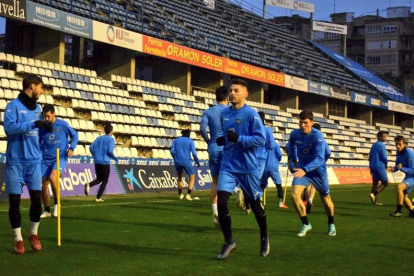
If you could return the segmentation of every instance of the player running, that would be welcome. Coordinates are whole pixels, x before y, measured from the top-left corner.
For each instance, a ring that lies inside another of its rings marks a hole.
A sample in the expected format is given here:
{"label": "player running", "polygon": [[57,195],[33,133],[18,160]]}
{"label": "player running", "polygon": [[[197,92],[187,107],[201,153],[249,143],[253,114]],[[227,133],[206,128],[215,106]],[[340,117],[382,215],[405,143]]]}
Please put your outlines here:
{"label": "player running", "polygon": [[194,160],[199,168],[200,164],[196,151],[194,141],[190,139],[190,135],[191,131],[186,129],[187,130],[182,130],[182,136],[174,140],[172,146],[170,150],[172,156],[174,160],[174,164],[177,172],[178,178],[177,185],[178,183],[178,192],[180,201],[185,196],[182,194],[182,190],[183,180],[182,182],[183,174],[183,169],[189,177],[189,183],[186,197],[185,198],[190,201],[194,199],[191,198],[191,193],[195,182],[195,178],[194,171],[192,164],[192,160],[190,154],[192,153]]}
{"label": "player running", "polygon": [[[288,150],[291,168],[293,168],[292,197],[295,208],[303,224],[298,236],[303,238],[312,227],[307,218],[305,206],[301,198],[302,193],[307,185],[311,182],[319,193],[325,208],[325,211],[328,217],[328,235],[333,236],[337,235],[334,223],[334,206],[329,193],[329,185],[326,167],[325,140],[321,132],[316,129],[312,128],[313,122],[313,113],[304,109],[299,115],[299,124],[300,128],[292,131],[290,135],[289,145],[290,149]],[[296,160],[297,166],[295,164]]]}
{"label": "player running", "polygon": [[228,207],[228,202],[238,182],[247,198],[251,208],[255,215],[258,224],[260,228],[260,234],[261,246],[260,253],[262,257],[266,257],[269,253],[270,249],[269,239],[267,231],[267,223],[266,214],[260,202],[260,198],[263,193],[260,187],[260,181],[257,156],[257,147],[265,146],[265,132],[263,124],[257,112],[245,103],[248,93],[247,83],[243,80],[239,79],[233,79],[229,88],[231,106],[223,110],[221,114],[221,120],[224,136],[217,139],[217,145],[224,145],[223,156],[218,183],[218,208],[219,220],[224,237],[225,242],[217,258],[218,260],[222,260],[228,257],[229,253],[237,246],[233,239],[231,225],[231,218]]}
{"label": "player running", "polygon": [[[223,136],[223,132],[221,127],[220,118],[221,111],[228,107],[228,96],[229,96],[227,87],[221,86],[216,89],[216,99],[217,105],[209,108],[203,113],[200,125],[200,131],[203,138],[208,145],[209,163],[210,170],[212,177],[211,200],[212,204],[213,218],[213,223],[218,226],[217,194],[217,184],[219,176],[220,166],[221,161],[223,152],[223,146],[217,146],[217,138]],[[207,130],[207,126],[210,131],[210,136],[208,135]]]}
{"label": "player running", "polygon": [[397,185],[397,207],[395,211],[389,214],[390,216],[395,217],[402,217],[401,211],[403,203],[409,211],[411,217],[414,217],[414,209],[413,205],[408,196],[414,186],[414,151],[410,149],[406,146],[406,139],[402,136],[398,136],[394,138],[397,151],[397,155],[395,167],[387,170],[390,172],[400,171],[406,174],[403,181]]}
{"label": "player running", "polygon": [[[44,130],[40,130],[40,143],[42,151],[42,156],[43,158],[41,167],[42,171],[42,198],[45,211],[41,216],[41,218],[51,217],[50,206],[50,197],[48,187],[50,182],[54,198],[54,209],[53,216],[57,217],[58,213],[57,204],[57,160],[56,151],[58,147],[60,150],[60,158],[59,163],[61,173],[65,169],[68,158],[72,157],[78,142],[78,134],[67,122],[56,118],[54,106],[46,103],[43,108],[43,116],[46,122],[53,125],[53,132],[47,132]],[[70,138],[70,144],[69,142],[68,138]]]}
{"label": "player running", "polygon": [[[369,196],[372,204],[375,205],[383,205],[377,201],[377,195],[381,192],[388,186],[387,167],[387,152],[386,148],[384,144],[386,141],[389,133],[386,131],[379,131],[377,134],[378,141],[372,145],[369,155],[369,166],[372,177],[373,184],[372,187],[371,192]],[[381,182],[380,186],[377,185]]]}

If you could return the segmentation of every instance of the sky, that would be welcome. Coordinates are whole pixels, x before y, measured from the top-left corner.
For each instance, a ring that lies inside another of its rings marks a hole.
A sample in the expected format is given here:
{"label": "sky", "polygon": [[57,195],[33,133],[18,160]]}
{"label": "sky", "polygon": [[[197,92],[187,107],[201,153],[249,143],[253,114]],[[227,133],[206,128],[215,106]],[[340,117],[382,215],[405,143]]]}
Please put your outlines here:
{"label": "sky", "polygon": [[[380,9],[380,16],[386,17],[386,10],[388,7],[405,6],[410,6],[410,0],[299,0],[302,2],[314,3],[315,7],[314,20],[323,20],[330,21],[330,14],[341,12],[354,12],[356,17],[369,14],[374,16],[376,13],[376,9]],[[290,16],[293,14],[298,14],[305,17],[309,17],[309,13],[294,11],[282,8],[267,6],[266,9],[267,17],[276,16]],[[230,0],[234,2],[242,3],[245,8],[254,6],[262,11],[263,5],[263,0]],[[411,0],[411,7],[414,7],[414,0]]]}
{"label": "sky", "polygon": [[[414,0],[340,0],[300,0],[304,2],[314,3],[315,9],[314,20],[323,20],[330,21],[330,14],[337,12],[354,12],[356,17],[369,14],[372,15],[376,14],[376,9],[380,9],[380,15],[386,17],[386,8],[400,6],[414,6]],[[299,12],[276,7],[267,6],[266,9],[269,18],[275,16],[290,16],[293,14],[298,14],[305,17],[309,17],[309,13]],[[263,6],[263,0],[230,0],[234,2],[242,3],[242,6],[249,10],[253,9],[257,13],[261,13]],[[4,19],[0,18],[0,33],[5,33],[5,23]]]}

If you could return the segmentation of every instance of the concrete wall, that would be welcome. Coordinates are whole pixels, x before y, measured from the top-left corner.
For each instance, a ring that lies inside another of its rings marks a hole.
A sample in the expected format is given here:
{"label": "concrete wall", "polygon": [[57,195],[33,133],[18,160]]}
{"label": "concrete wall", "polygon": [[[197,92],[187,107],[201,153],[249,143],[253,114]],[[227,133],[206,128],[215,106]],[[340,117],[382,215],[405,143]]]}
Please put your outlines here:
{"label": "concrete wall", "polygon": [[96,68],[97,73],[101,78],[109,79],[112,74],[131,78],[135,78],[135,51],[129,50],[123,48],[101,43],[94,43],[94,51],[93,68]]}
{"label": "concrete wall", "polygon": [[322,115],[326,116],[328,112],[327,107],[328,107],[327,103],[327,99],[328,98],[317,95],[309,93],[303,92],[299,92],[299,105],[298,109],[305,110],[310,110],[314,112],[324,114]]}
{"label": "concrete wall", "polygon": [[219,72],[209,70],[199,67],[195,66],[191,66],[191,86],[194,86],[208,89],[213,90],[220,86],[221,80],[221,73]]}
{"label": "concrete wall", "polygon": [[372,108],[368,106],[348,102],[347,104],[348,114],[348,118],[356,119],[360,120],[364,120],[367,124],[372,125]]}
{"label": "concrete wall", "polygon": [[395,112],[395,125],[397,126],[412,128],[414,127],[414,117],[411,115]]}
{"label": "concrete wall", "polygon": [[380,123],[392,125],[394,125],[394,113],[391,111],[386,110],[382,109],[374,108],[372,110],[373,116],[372,114],[373,120],[373,124],[374,126],[377,122]]}
{"label": "concrete wall", "polygon": [[64,39],[64,34],[57,31],[46,28],[40,26],[23,24],[19,22],[15,22],[11,20],[6,20],[6,32],[7,38],[5,41],[5,52],[22,56],[46,61],[55,63],[64,64],[64,52],[65,48]]}
{"label": "concrete wall", "polygon": [[297,109],[298,107],[298,92],[296,91],[277,86],[269,85],[268,84],[268,88],[264,93],[265,103],[272,104],[276,105],[280,107],[280,109],[286,111],[288,107],[289,108]]}
{"label": "concrete wall", "polygon": [[153,62],[153,82],[160,83],[169,85],[179,87],[183,93],[190,93],[191,78],[191,74],[190,65],[173,61],[166,59],[154,57]]}

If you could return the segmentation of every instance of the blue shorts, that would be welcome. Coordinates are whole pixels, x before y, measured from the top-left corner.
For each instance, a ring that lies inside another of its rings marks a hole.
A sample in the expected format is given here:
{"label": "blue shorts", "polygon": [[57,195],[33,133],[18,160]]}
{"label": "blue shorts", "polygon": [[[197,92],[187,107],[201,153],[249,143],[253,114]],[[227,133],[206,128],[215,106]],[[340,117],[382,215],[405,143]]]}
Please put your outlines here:
{"label": "blue shorts", "polygon": [[375,170],[371,169],[372,178],[373,182],[376,181],[381,181],[381,183],[386,184],[388,183],[388,178],[387,174],[385,170]]}
{"label": "blue shorts", "polygon": [[225,170],[221,170],[220,173],[218,183],[217,191],[223,191],[228,192],[232,194],[237,184],[240,184],[240,187],[243,191],[246,198],[251,199],[257,199],[261,197],[263,193],[260,187],[260,180],[258,174],[258,172],[254,173],[238,173],[230,172]]}
{"label": "blue shorts", "polygon": [[280,173],[278,172],[268,171],[264,171],[261,180],[261,186],[263,187],[267,187],[268,183],[268,178],[270,177],[276,186],[278,184],[280,185],[282,182],[280,175]]}
{"label": "blue shorts", "polygon": [[330,191],[329,190],[329,186],[327,174],[322,175],[316,174],[307,174],[301,178],[294,178],[292,184],[293,185],[308,186],[311,182],[318,192],[324,196],[325,196],[329,195]]}
{"label": "blue shorts", "polygon": [[[56,160],[52,160],[50,161],[46,160],[42,160],[41,169],[42,177],[44,177],[48,178],[52,172],[53,170],[57,170],[57,164]],[[66,167],[67,161],[64,159],[60,159],[60,165],[59,163],[60,168],[60,172],[62,173]]]}
{"label": "blue shorts", "polygon": [[42,189],[41,164],[31,165],[6,165],[5,180],[6,186],[6,190],[8,194],[23,194],[23,185],[26,184],[29,190],[36,190],[41,191]]}
{"label": "blue shorts", "polygon": [[222,160],[223,152],[222,150],[216,150],[220,148],[221,147],[209,147],[208,151],[209,157],[209,165],[211,173],[212,176],[216,176],[219,174],[221,161]]}
{"label": "blue shorts", "polygon": [[258,168],[259,178],[261,178],[263,174],[265,168],[266,162],[266,160],[258,160]]}
{"label": "blue shorts", "polygon": [[409,178],[405,178],[403,181],[404,185],[405,184],[407,188],[407,194],[409,194],[414,186],[414,177],[407,177]]}
{"label": "blue shorts", "polygon": [[175,167],[177,174],[179,174],[183,173],[183,169],[185,171],[188,176],[194,175],[194,171],[193,167],[191,163],[183,164],[179,164],[175,163]]}

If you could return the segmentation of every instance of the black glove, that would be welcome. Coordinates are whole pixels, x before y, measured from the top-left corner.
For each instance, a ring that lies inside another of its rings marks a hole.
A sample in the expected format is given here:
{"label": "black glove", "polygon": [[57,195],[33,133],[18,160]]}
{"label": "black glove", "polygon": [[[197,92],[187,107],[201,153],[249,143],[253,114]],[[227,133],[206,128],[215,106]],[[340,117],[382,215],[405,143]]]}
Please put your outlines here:
{"label": "black glove", "polygon": [[45,121],[41,120],[37,120],[36,122],[35,120],[35,127],[38,128],[44,128],[48,123]]}
{"label": "black glove", "polygon": [[234,142],[235,144],[238,140],[239,136],[235,131],[230,131],[230,129],[227,133],[227,140],[230,142]]}
{"label": "black glove", "polygon": [[197,167],[200,167],[200,163],[197,163]]}
{"label": "black glove", "polygon": [[216,142],[218,146],[224,146],[226,142],[226,140],[224,136],[217,138]]}
{"label": "black glove", "polygon": [[50,133],[54,132],[53,131],[53,124],[52,123],[48,123],[46,124],[48,125],[44,126],[45,131],[49,132]]}

